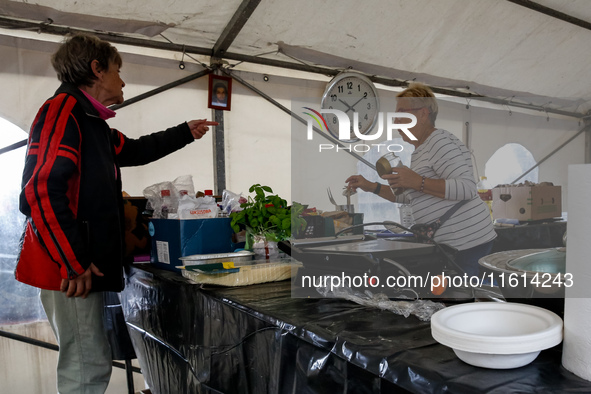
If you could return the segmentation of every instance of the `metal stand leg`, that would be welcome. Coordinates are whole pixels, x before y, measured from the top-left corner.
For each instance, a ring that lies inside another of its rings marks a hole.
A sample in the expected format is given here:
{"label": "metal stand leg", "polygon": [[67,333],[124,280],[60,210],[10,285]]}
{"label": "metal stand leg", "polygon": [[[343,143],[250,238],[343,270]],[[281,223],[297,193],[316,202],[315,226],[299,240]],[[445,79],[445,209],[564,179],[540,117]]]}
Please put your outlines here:
{"label": "metal stand leg", "polygon": [[125,360],[125,365],[127,381],[128,393],[130,394],[134,394],[134,390],[133,373],[131,360]]}

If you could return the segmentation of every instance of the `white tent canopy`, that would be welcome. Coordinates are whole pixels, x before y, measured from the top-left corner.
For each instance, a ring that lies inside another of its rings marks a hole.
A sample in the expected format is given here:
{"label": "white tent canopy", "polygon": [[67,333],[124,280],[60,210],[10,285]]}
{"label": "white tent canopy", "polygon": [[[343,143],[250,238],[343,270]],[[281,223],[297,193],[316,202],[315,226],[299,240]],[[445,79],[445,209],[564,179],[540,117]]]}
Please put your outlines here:
{"label": "white tent canopy", "polygon": [[461,93],[469,93],[509,100],[530,103],[545,110],[557,109],[585,115],[591,108],[591,70],[588,66],[591,55],[591,9],[587,0],[540,0],[534,3],[527,0],[370,0],[361,2],[356,0],[323,1],[303,0],[224,0],[182,0],[163,2],[155,0],[103,1],[40,0],[35,2],[2,0],[0,4],[0,26],[60,33],[66,28],[87,30],[108,34],[114,42],[126,42],[230,59],[241,59],[297,66],[304,64],[337,69],[351,67],[394,84],[414,80]]}
{"label": "white tent canopy", "polygon": [[[477,175],[484,175],[486,161],[506,143],[518,143],[526,147],[540,165],[540,180],[561,184],[566,194],[567,166],[591,161],[585,142],[588,133],[581,134],[591,108],[591,69],[588,65],[591,51],[591,16],[587,0],[558,1],[554,0],[423,0],[312,1],[308,0],[213,0],[139,1],[40,0],[35,2],[0,0],[0,54],[5,60],[0,65],[0,80],[7,94],[0,98],[0,115],[26,130],[42,100],[52,94],[58,84],[48,59],[67,32],[88,31],[114,43],[124,56],[125,100],[149,94],[173,82],[217,68],[233,76],[232,112],[224,111],[224,142],[214,142],[213,152],[206,140],[151,165],[124,170],[124,188],[136,196],[148,185],[191,173],[198,188],[220,188],[220,173],[226,175],[225,184],[232,191],[245,192],[252,183],[270,184],[281,195],[298,200],[300,187],[293,187],[294,163],[300,156],[290,156],[291,135],[297,126],[290,122],[289,111],[299,98],[307,98],[316,106],[329,79],[347,68],[363,72],[378,84],[383,102],[393,99],[395,92],[414,80],[429,84],[440,96],[459,96],[441,107],[437,125],[453,132],[473,149]],[[136,104],[131,111],[125,110],[109,123],[133,138],[169,126],[174,122],[207,116],[207,78],[200,78]],[[316,180],[318,206],[328,210],[325,187],[340,188],[348,174],[358,171],[357,161],[344,154],[341,162],[328,167],[342,168],[342,172]],[[491,121],[490,116],[472,109],[477,99],[492,102],[498,116]],[[539,120],[527,121],[511,113],[519,106],[534,110],[529,113],[541,115]],[[181,60],[187,65],[183,71],[177,66]],[[262,75],[271,75],[269,83]]]}

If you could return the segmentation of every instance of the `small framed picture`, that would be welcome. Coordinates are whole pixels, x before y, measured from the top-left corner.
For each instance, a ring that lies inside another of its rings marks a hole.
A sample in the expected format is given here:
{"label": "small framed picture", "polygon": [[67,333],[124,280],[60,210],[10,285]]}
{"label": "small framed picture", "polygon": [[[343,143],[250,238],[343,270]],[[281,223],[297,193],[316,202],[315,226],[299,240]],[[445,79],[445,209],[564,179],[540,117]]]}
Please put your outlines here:
{"label": "small framed picture", "polygon": [[223,110],[231,110],[231,91],[232,79],[229,77],[209,74],[209,103],[208,108]]}

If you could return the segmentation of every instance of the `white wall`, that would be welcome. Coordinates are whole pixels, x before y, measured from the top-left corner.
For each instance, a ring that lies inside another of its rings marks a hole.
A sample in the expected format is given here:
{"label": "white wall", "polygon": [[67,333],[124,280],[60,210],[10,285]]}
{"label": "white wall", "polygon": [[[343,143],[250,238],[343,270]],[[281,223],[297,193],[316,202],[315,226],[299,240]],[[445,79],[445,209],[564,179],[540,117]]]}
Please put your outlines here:
{"label": "white wall", "polygon": [[[317,205],[322,209],[331,208],[325,193],[327,185],[338,195],[347,176],[356,171],[356,159],[341,152],[335,164],[332,158],[310,166],[302,173],[300,169],[304,156],[300,151],[292,152],[291,139],[292,125],[297,133],[305,132],[305,126],[295,122],[288,115],[235,80],[232,87],[232,111],[225,111],[226,172],[228,189],[246,194],[249,186],[255,183],[268,185],[284,198]],[[484,174],[484,165],[493,152],[507,142],[517,142],[529,149],[538,161],[582,127],[577,121],[556,119],[523,114],[500,107],[496,110],[477,108],[474,101],[468,110],[463,103],[441,102],[437,125],[461,137],[467,120],[472,130],[472,146],[480,176]],[[52,94],[59,85],[48,59],[55,48],[54,44],[40,44],[32,40],[7,38],[0,35],[0,83],[5,92],[0,98],[0,115],[26,130],[43,100]],[[119,110],[109,123],[132,138],[195,118],[212,118],[212,111],[207,108],[207,76]],[[124,190],[133,195],[140,195],[146,186],[186,174],[193,174],[196,190],[210,189],[214,187],[212,138],[210,133],[201,140],[155,163],[140,167],[123,169]],[[179,70],[177,62],[122,53],[124,61],[122,76],[126,82],[125,97],[130,98],[199,71],[200,67],[187,61],[186,70]],[[261,73],[241,71],[239,76],[288,108],[301,111],[301,100],[318,107],[326,82],[272,75],[267,67],[264,72],[270,76],[269,82],[264,82]],[[584,163],[584,136],[582,135],[540,166],[539,181],[550,181],[563,187],[563,204],[567,202],[566,194],[567,165]],[[394,98],[396,92],[382,87],[380,94],[384,101]],[[307,197],[292,189],[313,191],[309,201],[302,200]],[[337,174],[329,173],[335,168],[340,168]]]}

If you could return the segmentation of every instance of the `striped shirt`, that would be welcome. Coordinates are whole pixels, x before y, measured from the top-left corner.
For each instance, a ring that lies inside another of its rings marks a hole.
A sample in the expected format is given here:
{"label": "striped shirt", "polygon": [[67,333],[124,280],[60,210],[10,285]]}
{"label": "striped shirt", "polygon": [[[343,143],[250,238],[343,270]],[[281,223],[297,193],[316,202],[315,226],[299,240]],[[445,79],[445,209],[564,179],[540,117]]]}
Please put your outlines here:
{"label": "striped shirt", "polygon": [[420,175],[428,178],[445,179],[445,195],[444,199],[409,188],[403,195],[399,196],[400,202],[411,202],[415,223],[425,224],[432,223],[442,216],[452,207],[461,200],[468,200],[435,232],[435,242],[446,244],[460,250],[465,250],[492,241],[496,236],[491,220],[488,208],[478,195],[473,172],[472,162],[469,150],[457,137],[445,130],[437,129],[431,133],[424,143],[416,148],[411,157],[411,169]]}

